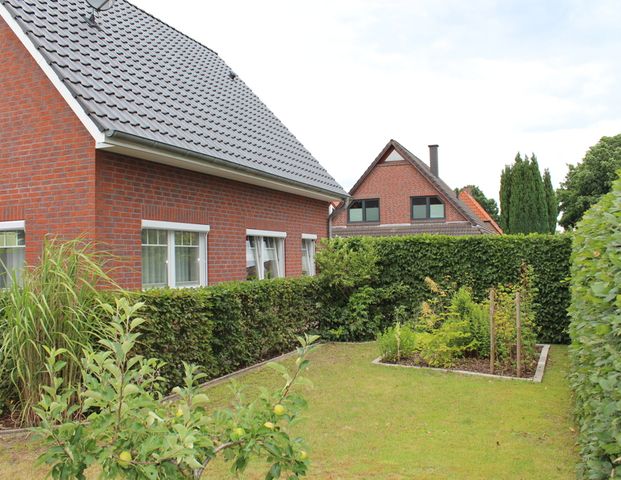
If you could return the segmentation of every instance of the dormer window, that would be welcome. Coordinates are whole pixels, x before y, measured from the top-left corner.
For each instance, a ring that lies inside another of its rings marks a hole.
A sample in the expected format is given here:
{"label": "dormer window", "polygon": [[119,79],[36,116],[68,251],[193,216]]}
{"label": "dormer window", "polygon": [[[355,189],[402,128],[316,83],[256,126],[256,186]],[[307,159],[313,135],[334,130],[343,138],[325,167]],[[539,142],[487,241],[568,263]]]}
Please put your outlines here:
{"label": "dormer window", "polygon": [[412,220],[443,219],[445,218],[445,205],[438,196],[425,196],[423,197],[412,197]]}
{"label": "dormer window", "polygon": [[365,199],[363,200],[352,200],[348,209],[348,223],[379,222],[380,217],[379,208],[379,199]]}

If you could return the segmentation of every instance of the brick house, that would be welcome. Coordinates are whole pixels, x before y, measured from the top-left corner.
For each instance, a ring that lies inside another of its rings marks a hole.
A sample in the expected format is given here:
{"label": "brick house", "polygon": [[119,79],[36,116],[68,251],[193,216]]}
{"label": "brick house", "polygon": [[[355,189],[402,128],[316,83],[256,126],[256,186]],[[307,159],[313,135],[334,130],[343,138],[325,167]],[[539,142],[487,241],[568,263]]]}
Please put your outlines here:
{"label": "brick house", "polygon": [[132,289],[156,286],[194,286],[239,279],[313,274],[314,241],[328,235],[327,215],[330,202],[348,197],[344,190],[216,53],[124,0],[118,0],[109,11],[99,12],[89,21],[91,10],[85,0],[0,0],[0,239],[0,288],[10,282],[7,273],[37,260],[45,235],[69,239],[80,236],[96,242],[118,258],[113,276],[122,286]]}
{"label": "brick house", "polygon": [[468,192],[460,199],[450,187],[438,176],[438,145],[430,145],[430,167],[395,140],[391,139],[350,191],[351,199],[342,201],[331,214],[331,235],[338,237],[366,235],[375,236],[385,236],[427,233],[453,235],[499,234],[503,232]]}

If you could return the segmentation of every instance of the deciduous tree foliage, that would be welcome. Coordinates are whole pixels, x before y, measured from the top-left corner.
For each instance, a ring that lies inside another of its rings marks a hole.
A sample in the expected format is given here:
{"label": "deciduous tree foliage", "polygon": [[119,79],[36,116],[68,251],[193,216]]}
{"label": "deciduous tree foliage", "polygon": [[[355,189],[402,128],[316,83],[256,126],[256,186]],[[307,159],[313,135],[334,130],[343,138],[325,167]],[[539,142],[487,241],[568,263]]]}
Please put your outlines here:
{"label": "deciduous tree foliage", "polygon": [[616,180],[611,192],[604,196],[584,217],[577,225],[572,256],[571,306],[569,310],[571,318],[570,332],[572,340],[571,352],[573,367],[570,379],[575,393],[577,422],[579,426],[579,441],[582,463],[579,478],[590,479],[621,479],[621,467],[618,462],[621,457],[621,401],[621,295],[619,289],[619,279],[621,275],[621,251],[618,246],[621,235],[621,180]]}
{"label": "deciduous tree foliage", "polygon": [[573,229],[586,211],[604,195],[611,190],[612,183],[617,177],[617,172],[621,167],[621,134],[611,137],[604,137],[594,146],[589,149],[582,162],[575,166],[569,164],[569,170],[557,193],[562,215],[558,223],[566,229]]}

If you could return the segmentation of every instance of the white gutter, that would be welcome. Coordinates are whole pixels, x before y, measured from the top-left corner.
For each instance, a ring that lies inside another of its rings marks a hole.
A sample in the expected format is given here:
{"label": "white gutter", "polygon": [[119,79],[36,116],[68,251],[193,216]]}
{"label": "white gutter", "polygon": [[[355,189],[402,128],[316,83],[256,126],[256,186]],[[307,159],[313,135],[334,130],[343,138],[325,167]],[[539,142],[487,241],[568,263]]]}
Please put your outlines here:
{"label": "white gutter", "polygon": [[341,200],[338,194],[323,190],[316,190],[271,178],[262,177],[259,173],[252,173],[232,167],[225,166],[221,160],[218,165],[209,161],[191,157],[185,154],[168,151],[152,146],[143,145],[108,136],[105,141],[96,144],[96,149],[129,156],[167,165],[241,182],[266,188],[324,201]]}

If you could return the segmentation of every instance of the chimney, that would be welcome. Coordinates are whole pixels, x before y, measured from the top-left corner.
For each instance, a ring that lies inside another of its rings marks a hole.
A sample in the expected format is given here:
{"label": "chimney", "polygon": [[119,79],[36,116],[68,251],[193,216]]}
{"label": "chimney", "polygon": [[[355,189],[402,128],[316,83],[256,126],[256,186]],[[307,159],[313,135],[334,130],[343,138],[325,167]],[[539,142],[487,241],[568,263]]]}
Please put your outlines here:
{"label": "chimney", "polygon": [[430,169],[433,175],[437,177],[439,176],[438,161],[438,145],[429,145],[430,155]]}

